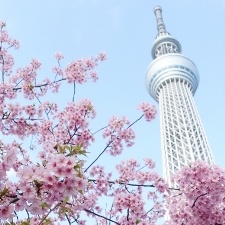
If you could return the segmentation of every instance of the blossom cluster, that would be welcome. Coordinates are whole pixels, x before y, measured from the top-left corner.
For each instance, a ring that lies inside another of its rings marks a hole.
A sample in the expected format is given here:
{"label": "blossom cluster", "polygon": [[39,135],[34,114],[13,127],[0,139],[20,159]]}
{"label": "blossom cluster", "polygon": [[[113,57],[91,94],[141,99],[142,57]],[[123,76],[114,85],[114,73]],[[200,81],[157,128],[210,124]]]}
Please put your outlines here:
{"label": "blossom cluster", "polygon": [[94,138],[90,131],[88,127],[89,126],[88,119],[92,119],[94,118],[96,113],[90,100],[86,99],[84,99],[77,103],[73,102],[69,103],[67,107],[57,115],[55,117],[59,121],[54,133],[57,144],[63,141],[64,143],[68,143],[73,145],[82,146],[83,148],[87,148],[90,144],[90,143],[94,141]]}
{"label": "blossom cluster", "polygon": [[22,68],[17,69],[16,72],[13,72],[14,60],[13,56],[9,52],[9,48],[13,47],[18,50],[19,46],[19,42],[10,38],[6,30],[4,31],[5,23],[1,21],[0,28],[0,70],[2,74],[2,83],[0,89],[0,102],[4,102],[5,98],[15,98],[17,92],[22,92],[25,98],[30,100],[36,98],[43,97],[46,93],[50,89],[55,93],[59,92],[60,82],[65,80],[69,83],[77,83],[81,84],[85,82],[89,79],[95,81],[99,78],[95,69],[98,63],[106,59],[106,53],[101,53],[94,57],[87,58],[76,60],[70,63],[64,68],[63,68],[59,62],[65,57],[60,53],[55,53],[54,57],[55,57],[58,62],[58,65],[53,67],[52,71],[55,73],[55,78],[52,80],[48,78],[38,81],[38,72],[41,67],[41,63],[36,59],[32,59],[29,65]]}
{"label": "blossom cluster", "polygon": [[65,71],[65,76],[68,83],[77,83],[81,84],[87,81],[88,75],[87,77],[87,72],[90,71],[89,75],[92,80],[95,81],[98,79],[96,72],[95,72],[92,70],[96,67],[98,60],[103,60],[106,58],[104,57],[99,57],[95,58],[83,59],[71,62],[66,68]]}
{"label": "blossom cluster", "polygon": [[[97,187],[96,189],[95,196],[98,196],[101,192],[101,196],[103,194],[109,198],[112,197],[113,201],[112,207],[107,211],[106,210],[106,215],[109,215],[112,221],[116,221],[116,223],[121,224],[127,225],[132,224],[155,224],[158,218],[163,217],[164,213],[165,213],[164,206],[160,199],[161,193],[166,193],[168,189],[167,184],[162,180],[163,185],[164,183],[164,190],[157,188],[156,184],[161,178],[151,169],[147,166],[143,168],[134,158],[129,160],[123,161],[116,166],[116,171],[118,172],[118,176],[116,180],[113,179],[113,173],[106,174],[104,166],[93,166],[89,173],[92,178],[89,180],[92,187]],[[101,220],[98,220],[100,225],[107,224],[107,220]],[[153,204],[146,203],[146,199],[153,202]],[[145,159],[144,161],[150,162],[150,159]],[[100,193],[96,191],[99,189]],[[146,192],[144,189],[146,186]],[[153,209],[149,210],[149,207]],[[142,169],[147,168],[144,170]]]}
{"label": "blossom cluster", "polygon": [[208,165],[207,162],[197,161],[193,165],[185,167],[174,176],[174,180],[177,184],[179,186],[179,190],[171,192],[167,199],[168,209],[169,209],[170,221],[167,223],[171,225],[180,224],[190,225],[205,224],[225,224],[225,214],[224,210],[225,206],[224,198],[225,194],[225,172],[219,167],[215,165]]}
{"label": "blossom cluster", "polygon": [[129,127],[130,123],[130,122],[126,117],[120,118],[113,116],[110,120],[107,127],[106,128],[103,133],[103,138],[109,138],[108,143],[109,150],[108,151],[111,155],[115,156],[121,154],[123,149],[123,143],[127,144],[126,145],[126,147],[130,147],[134,144],[134,140],[135,136],[133,129]]}
{"label": "blossom cluster", "polygon": [[54,57],[55,57],[58,62],[58,66],[54,66],[52,69],[53,73],[55,73],[57,77],[58,75],[63,77],[68,83],[77,83],[81,84],[86,82],[89,78],[93,81],[97,81],[98,77],[97,72],[93,69],[97,66],[99,62],[106,60],[106,54],[103,52],[94,57],[86,58],[73,61],[66,66],[65,69],[62,69],[60,62],[64,57],[62,53],[55,53]]}
{"label": "blossom cluster", "polygon": [[6,24],[4,22],[0,21],[0,66],[0,71],[6,76],[8,76],[12,74],[12,68],[14,64],[14,60],[12,55],[10,54],[9,53],[8,49],[12,47],[14,47],[14,49],[18,49],[19,47],[19,42],[16,40],[11,39],[7,32],[4,28]]}
{"label": "blossom cluster", "polygon": [[[24,210],[28,210],[30,215],[43,215],[53,207],[54,208],[57,204],[57,210],[62,210],[66,207],[62,203],[66,198],[72,202],[76,199],[82,198],[82,193],[87,185],[87,181],[83,174],[81,169],[82,161],[77,158],[77,154],[74,153],[67,157],[63,154],[58,154],[44,153],[40,154],[41,163],[35,164],[25,158],[20,161],[18,155],[25,155],[25,151],[21,149],[19,145],[15,143],[12,145],[4,145],[3,142],[1,147],[2,155],[0,163],[1,171],[1,193],[0,191],[1,198],[0,215],[2,221],[11,221],[15,216],[14,211],[19,212]],[[18,182],[9,182],[6,173],[10,168],[13,168],[18,178]],[[72,197],[76,195],[76,198]]]}
{"label": "blossom cluster", "polygon": [[156,111],[155,106],[149,104],[149,103],[144,102],[142,103],[138,106],[138,109],[142,111],[146,120],[146,121],[150,121],[154,119],[156,115]]}

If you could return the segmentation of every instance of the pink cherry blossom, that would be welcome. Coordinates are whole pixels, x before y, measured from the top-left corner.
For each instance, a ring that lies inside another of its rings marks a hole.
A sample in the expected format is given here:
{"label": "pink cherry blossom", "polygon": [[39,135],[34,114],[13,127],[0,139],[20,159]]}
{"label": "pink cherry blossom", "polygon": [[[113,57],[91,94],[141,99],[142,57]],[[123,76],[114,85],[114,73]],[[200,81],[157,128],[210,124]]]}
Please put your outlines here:
{"label": "pink cherry blossom", "polygon": [[[76,223],[81,225],[90,224],[87,217],[93,218],[99,224],[137,225],[157,224],[158,219],[164,217],[165,212],[170,217],[166,224],[194,225],[201,224],[220,225],[225,224],[225,200],[225,182],[224,170],[214,165],[209,167],[206,163],[198,162],[184,168],[174,176],[174,183],[178,188],[169,187],[161,176],[154,171],[155,163],[149,158],[145,158],[141,163],[134,158],[119,162],[111,172],[107,167],[111,156],[117,156],[123,153],[123,149],[134,146],[135,137],[134,126],[143,116],[148,122],[156,117],[156,108],[147,103],[140,104],[138,108],[143,114],[133,123],[126,117],[113,116],[105,127],[98,130],[107,142],[100,150],[92,145],[99,138],[93,130],[92,122],[95,118],[96,113],[93,103],[88,99],[77,100],[75,94],[76,85],[98,80],[97,68],[98,64],[106,59],[106,54],[103,52],[94,57],[83,58],[64,63],[63,56],[60,52],[53,55],[57,61],[52,69],[53,75],[44,79],[40,74],[41,62],[33,58],[28,65],[16,69],[11,51],[19,48],[19,42],[12,39],[5,29],[5,23],[0,21],[0,71],[2,75],[0,85],[0,111],[1,115],[0,126],[1,137],[0,144],[0,224],[14,224],[18,225],[27,224],[60,224],[66,221],[70,224]],[[58,98],[65,98],[63,91],[71,90],[71,99],[67,99],[65,104],[57,105]],[[108,158],[100,163],[99,159],[105,152],[109,152]],[[96,155],[96,159],[91,162],[89,154],[94,149],[91,155]],[[15,171],[15,178],[10,179],[10,172]]]}
{"label": "pink cherry blossom", "polygon": [[135,134],[133,130],[129,127],[130,123],[130,122],[126,117],[120,118],[113,116],[110,120],[108,125],[106,128],[103,133],[103,138],[109,138],[108,143],[109,153],[114,156],[121,154],[125,144],[126,147],[131,147],[134,143]]}
{"label": "pink cherry blossom", "polygon": [[63,54],[59,52],[56,52],[54,55],[54,56],[56,60],[60,60],[64,58]]}
{"label": "pink cherry blossom", "polygon": [[65,69],[65,73],[64,75],[68,83],[77,83],[81,84],[84,83],[90,78],[94,81],[98,80],[97,73],[92,70],[96,67],[99,61],[102,61],[106,59],[106,57],[104,53],[101,53],[100,55],[95,58],[94,57],[86,59],[77,60],[70,63]]}
{"label": "pink cherry blossom", "polygon": [[1,220],[5,221],[6,220],[10,218],[12,218],[13,211],[14,209],[13,205],[8,204],[4,204],[0,206],[0,216]]}
{"label": "pink cherry blossom", "polygon": [[222,169],[215,165],[210,166],[205,162],[196,162],[191,166],[185,167],[179,172],[174,176],[174,181],[179,185],[179,190],[171,191],[170,195],[168,196],[167,201],[169,211],[170,219],[167,223],[172,225],[177,223],[192,224],[225,224],[224,210],[225,178],[225,173]]}
{"label": "pink cherry blossom", "polygon": [[153,106],[148,103],[144,103],[146,102],[142,103],[138,106],[138,109],[142,111],[146,120],[149,121],[150,121],[155,118],[156,114],[156,110],[154,106]]}

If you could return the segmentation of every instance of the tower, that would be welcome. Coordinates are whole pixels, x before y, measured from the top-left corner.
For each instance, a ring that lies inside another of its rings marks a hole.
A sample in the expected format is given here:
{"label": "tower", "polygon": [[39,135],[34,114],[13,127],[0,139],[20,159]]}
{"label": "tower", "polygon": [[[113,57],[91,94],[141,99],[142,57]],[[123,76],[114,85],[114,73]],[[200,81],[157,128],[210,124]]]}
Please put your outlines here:
{"label": "tower", "polygon": [[154,10],[157,22],[158,33],[152,47],[153,62],[149,65],[146,76],[146,85],[149,93],[159,104],[162,154],[163,166],[163,175],[167,182],[171,185],[171,175],[185,165],[187,165],[197,160],[203,160],[211,164],[213,163],[213,159],[209,145],[196,107],[193,96],[198,86],[199,81],[199,77],[197,69],[194,63],[188,58],[181,54],[181,44],[167,32],[162,17],[162,10],[160,6],[156,6]]}

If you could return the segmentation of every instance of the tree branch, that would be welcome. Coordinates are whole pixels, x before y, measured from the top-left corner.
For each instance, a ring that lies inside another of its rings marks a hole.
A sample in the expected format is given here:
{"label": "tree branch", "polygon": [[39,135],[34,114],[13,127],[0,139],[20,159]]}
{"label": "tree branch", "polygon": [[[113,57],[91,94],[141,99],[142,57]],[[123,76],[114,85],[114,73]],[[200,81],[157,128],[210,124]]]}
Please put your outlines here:
{"label": "tree branch", "polygon": [[[156,187],[154,185],[148,184],[137,184],[127,183],[129,184],[122,182],[118,182],[118,184],[127,186],[142,187]],[[97,182],[97,180],[93,179],[88,179],[89,182]],[[116,182],[112,181],[108,181],[109,184],[116,184]]]}
{"label": "tree branch", "polygon": [[[110,145],[113,141],[110,141],[106,147],[104,149],[92,163],[86,168],[84,172],[88,172],[87,171],[100,157],[106,150]],[[132,126],[137,122],[142,119],[142,118],[144,115],[144,114],[136,120],[127,127],[126,129],[128,129]],[[102,129],[103,129],[107,127],[107,126],[103,128]],[[97,132],[101,130],[101,129],[97,131]],[[119,138],[118,136],[117,138]]]}
{"label": "tree branch", "polygon": [[194,207],[198,199],[203,196],[208,194],[209,193],[206,193],[199,195],[195,200],[192,206],[192,209]]}
{"label": "tree branch", "polygon": [[136,120],[127,127],[127,129],[134,125],[136,123],[140,120],[141,120],[144,115],[144,114]]}
{"label": "tree branch", "polygon": [[87,172],[88,169],[95,163],[106,150],[110,145],[113,141],[110,141],[104,149],[92,163],[84,170],[84,173]]}
{"label": "tree branch", "polygon": [[44,221],[49,215],[52,211],[56,209],[61,203],[58,203],[56,206],[49,210],[49,211],[41,220],[38,225],[41,225]]}
{"label": "tree branch", "polygon": [[75,98],[76,86],[75,81],[73,84],[73,93],[72,102],[74,102]]}
{"label": "tree branch", "polygon": [[100,131],[103,130],[109,126],[106,126],[102,128],[91,134],[94,135]]}
{"label": "tree branch", "polygon": [[94,215],[102,218],[106,220],[114,223],[118,225],[119,225],[121,224],[117,222],[104,216],[103,216],[92,211],[87,209],[85,209],[83,210]]}

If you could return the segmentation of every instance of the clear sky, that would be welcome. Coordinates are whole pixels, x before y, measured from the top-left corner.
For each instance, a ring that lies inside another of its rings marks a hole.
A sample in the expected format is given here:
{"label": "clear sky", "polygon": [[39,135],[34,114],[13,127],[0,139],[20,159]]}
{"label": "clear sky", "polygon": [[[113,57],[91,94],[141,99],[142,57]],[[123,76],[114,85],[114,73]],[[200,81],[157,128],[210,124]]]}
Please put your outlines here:
{"label": "clear sky", "polygon": [[[16,54],[16,65],[21,66],[28,64],[31,58],[38,58],[43,64],[40,74],[52,76],[51,69],[54,63],[52,55],[58,50],[65,55],[65,65],[71,60],[97,54],[104,50],[107,54],[107,60],[99,65],[98,70],[100,78],[97,83],[91,83],[77,87],[77,93],[76,98],[88,97],[92,100],[97,111],[97,117],[92,126],[93,131],[105,126],[111,115],[127,115],[132,121],[139,117],[141,113],[136,110],[137,105],[142,101],[146,101],[156,105],[158,110],[158,104],[148,95],[145,85],[145,75],[147,68],[151,61],[151,47],[157,33],[156,22],[153,11],[154,6],[161,5],[163,12],[163,16],[167,31],[181,43],[184,55],[188,57],[197,65],[200,76],[200,84],[195,95],[195,101],[201,117],[216,163],[224,167],[225,161],[225,0],[158,0],[40,0],[36,1],[26,0],[0,0],[0,19],[6,22],[10,35],[21,42],[21,48]],[[150,123],[141,122],[134,127],[137,132],[136,145],[131,149],[125,150],[123,155],[111,161],[111,165],[119,160],[133,157],[138,158],[151,157],[157,162],[157,170],[162,173],[159,122],[159,113],[156,119]],[[91,154],[90,158],[97,156],[104,146],[102,141],[90,148]],[[59,100],[59,104],[65,104],[72,94],[65,93],[66,97]],[[97,141],[101,136],[96,136]]]}

